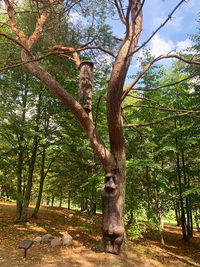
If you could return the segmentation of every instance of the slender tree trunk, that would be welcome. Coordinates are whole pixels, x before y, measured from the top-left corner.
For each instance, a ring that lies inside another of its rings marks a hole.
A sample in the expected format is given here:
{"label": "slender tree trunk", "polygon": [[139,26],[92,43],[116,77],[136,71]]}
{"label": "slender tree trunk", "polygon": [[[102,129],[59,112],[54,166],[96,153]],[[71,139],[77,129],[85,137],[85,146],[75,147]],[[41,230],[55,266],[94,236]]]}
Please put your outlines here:
{"label": "slender tree trunk", "polygon": [[198,216],[197,207],[195,210],[195,219],[197,231],[200,232],[200,228]]}
{"label": "slender tree trunk", "polygon": [[[22,194],[22,180],[23,162],[23,158],[24,156],[22,144],[24,137],[23,128],[22,131],[19,136],[19,149],[20,151],[18,157],[17,177],[17,201],[16,220],[19,221],[21,217],[23,205]],[[22,116],[22,123],[25,123],[26,117],[26,111],[27,99],[27,95],[28,91],[26,90],[25,89],[24,94],[22,97],[22,105],[23,109]]]}
{"label": "slender tree trunk", "polygon": [[53,195],[52,198],[51,204],[52,208],[54,205],[54,201],[55,197]]}
{"label": "slender tree trunk", "polygon": [[62,207],[62,203],[63,197],[61,192],[59,204],[60,209]]}
{"label": "slender tree trunk", "polygon": [[97,204],[95,200],[93,203],[93,214],[96,215]]}
{"label": "slender tree trunk", "polygon": [[45,177],[45,173],[44,169],[45,167],[45,163],[46,155],[45,148],[44,148],[42,153],[41,166],[40,183],[40,184],[37,200],[35,208],[33,212],[32,217],[37,218],[37,215],[40,207],[42,196],[43,189]]}
{"label": "slender tree trunk", "polygon": [[21,204],[23,203],[22,200],[22,176],[23,160],[23,154],[24,153],[20,152],[18,158],[18,169],[17,173],[18,171],[17,178],[17,205],[16,216],[16,220],[19,221],[21,217],[22,209],[23,205]]}
{"label": "slender tree trunk", "polygon": [[[33,143],[32,154],[29,163],[28,179],[27,180],[25,192],[24,196],[23,207],[21,215],[20,221],[24,223],[27,221],[28,212],[28,208],[30,200],[32,187],[33,177],[34,170],[35,166],[36,157],[38,148],[38,141],[39,143],[38,137],[36,134],[33,139]],[[39,94],[39,98],[37,108],[36,124],[35,131],[38,132],[39,128],[40,115],[41,107],[41,98],[42,98],[41,94]]]}
{"label": "slender tree trunk", "polygon": [[156,211],[159,224],[159,231],[161,240],[161,244],[164,245],[165,245],[164,237],[163,237],[164,221],[164,215],[163,217],[161,202],[159,194],[159,189],[156,185],[155,191],[155,195]]}
{"label": "slender tree trunk", "polygon": [[180,164],[179,153],[176,153],[176,158],[177,162],[176,160],[177,166],[177,173],[179,185],[179,194],[180,200],[181,216],[181,222],[182,230],[183,240],[187,240],[187,234],[186,221],[185,216],[184,203],[182,193],[182,186],[181,177]]}
{"label": "slender tree trunk", "polygon": [[71,194],[69,190],[68,195],[68,210],[70,210],[71,198]]}
{"label": "slender tree trunk", "polygon": [[29,165],[29,171],[28,178],[26,186],[26,189],[24,197],[23,207],[21,216],[20,221],[22,222],[26,222],[27,220],[28,212],[28,208],[31,195],[31,191],[32,187],[33,176],[35,164],[37,150],[38,146],[38,142],[37,137],[35,137],[32,154]]}
{"label": "slender tree trunk", "polygon": [[180,214],[179,204],[177,200],[173,200],[173,202],[175,214],[177,225],[178,226],[180,226],[181,225]]}
{"label": "slender tree trunk", "polygon": [[146,212],[147,220],[149,221],[151,218],[151,209],[150,204],[151,206],[150,191],[150,184],[149,171],[147,166],[146,171],[146,178],[145,176],[147,184],[146,188],[147,192],[147,205],[146,205],[147,207]]}
{"label": "slender tree trunk", "polygon": [[[190,197],[186,196],[186,208],[187,222],[187,226],[186,224],[187,230],[187,240],[189,240],[192,236],[193,229],[192,228],[193,223],[192,222],[191,213],[191,209],[190,205],[189,198]],[[187,180],[186,168],[185,161],[185,156],[183,150],[182,150],[181,154],[182,162],[183,172],[184,182],[185,188],[189,188],[189,176]]]}

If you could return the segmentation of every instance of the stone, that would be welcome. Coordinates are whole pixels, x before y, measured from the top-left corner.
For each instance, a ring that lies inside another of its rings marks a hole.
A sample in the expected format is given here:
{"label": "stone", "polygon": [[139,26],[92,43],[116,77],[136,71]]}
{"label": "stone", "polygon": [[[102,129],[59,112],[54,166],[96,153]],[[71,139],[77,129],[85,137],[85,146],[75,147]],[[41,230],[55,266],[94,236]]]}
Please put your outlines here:
{"label": "stone", "polygon": [[52,247],[61,246],[62,245],[62,241],[58,238],[55,238],[51,240],[51,245]]}
{"label": "stone", "polygon": [[52,238],[52,235],[50,234],[45,234],[42,238],[41,243],[45,244],[49,243],[51,238]]}
{"label": "stone", "polygon": [[118,259],[112,258],[113,259],[109,259],[109,262],[114,265],[118,265],[120,263]]}
{"label": "stone", "polygon": [[40,243],[42,241],[42,237],[38,236],[34,238],[36,239],[33,240],[33,242]]}
{"label": "stone", "polygon": [[64,234],[62,237],[62,243],[64,246],[68,246],[72,244],[72,236],[68,234]]}

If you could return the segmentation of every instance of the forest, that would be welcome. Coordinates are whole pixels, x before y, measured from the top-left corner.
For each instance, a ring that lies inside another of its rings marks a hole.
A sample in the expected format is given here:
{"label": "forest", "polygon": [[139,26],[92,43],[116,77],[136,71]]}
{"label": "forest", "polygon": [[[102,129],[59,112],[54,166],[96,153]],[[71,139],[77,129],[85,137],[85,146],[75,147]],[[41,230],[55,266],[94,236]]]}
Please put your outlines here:
{"label": "forest", "polygon": [[[17,203],[12,215],[16,223],[25,223],[31,219],[37,220],[41,218],[40,208],[46,206],[65,207],[68,211],[79,210],[85,217],[102,216],[102,230],[104,250],[112,254],[119,254],[120,246],[126,246],[127,240],[137,240],[150,228],[158,232],[161,244],[166,245],[163,233],[165,224],[174,224],[181,228],[181,238],[187,243],[192,240],[194,231],[200,232],[200,82],[200,27],[196,28],[196,33],[190,36],[192,46],[178,53],[173,52],[155,57],[146,45],[160,29],[164,27],[181,5],[186,5],[185,1],[177,1],[169,15],[144,43],[138,44],[142,28],[142,11],[145,1],[136,0],[122,1],[84,1],[29,0],[18,1],[4,0],[0,5],[0,185],[0,198],[2,202]],[[107,20],[111,14],[117,16],[125,28],[125,36],[121,39],[117,38]],[[132,60],[139,50],[138,69],[135,73],[127,74]],[[82,17],[82,23],[75,23],[70,17],[75,11]],[[167,65],[161,59],[171,59]]]}

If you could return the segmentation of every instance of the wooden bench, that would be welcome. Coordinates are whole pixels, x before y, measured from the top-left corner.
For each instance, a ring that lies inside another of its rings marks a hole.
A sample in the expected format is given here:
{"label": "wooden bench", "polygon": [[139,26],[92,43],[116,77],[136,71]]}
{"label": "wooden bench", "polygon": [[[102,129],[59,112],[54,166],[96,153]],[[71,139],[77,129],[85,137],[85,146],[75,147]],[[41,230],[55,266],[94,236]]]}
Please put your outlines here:
{"label": "wooden bench", "polygon": [[19,247],[17,248],[24,249],[24,258],[26,258],[27,250],[31,247],[34,242],[31,240],[25,240],[21,242],[18,246]]}

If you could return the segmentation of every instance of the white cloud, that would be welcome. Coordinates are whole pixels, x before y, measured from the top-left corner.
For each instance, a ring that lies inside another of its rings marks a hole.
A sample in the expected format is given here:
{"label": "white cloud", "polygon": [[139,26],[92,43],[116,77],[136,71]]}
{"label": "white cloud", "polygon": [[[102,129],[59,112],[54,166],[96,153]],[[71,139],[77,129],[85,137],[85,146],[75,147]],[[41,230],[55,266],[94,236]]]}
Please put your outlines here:
{"label": "white cloud", "polygon": [[171,40],[165,40],[161,38],[159,34],[156,34],[152,39],[150,46],[152,55],[157,57],[163,54],[166,54],[172,51],[175,47],[174,42]]}
{"label": "white cloud", "polygon": [[71,23],[76,24],[82,20],[82,19],[79,13],[75,12],[70,14],[70,18],[69,19]]}
{"label": "white cloud", "polygon": [[187,48],[191,48],[192,46],[192,41],[191,40],[187,38],[188,39],[186,39],[183,41],[178,42],[176,43],[177,51],[181,51],[187,49]]}

